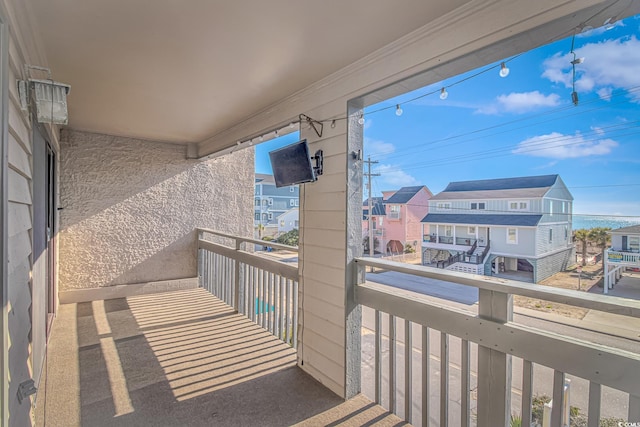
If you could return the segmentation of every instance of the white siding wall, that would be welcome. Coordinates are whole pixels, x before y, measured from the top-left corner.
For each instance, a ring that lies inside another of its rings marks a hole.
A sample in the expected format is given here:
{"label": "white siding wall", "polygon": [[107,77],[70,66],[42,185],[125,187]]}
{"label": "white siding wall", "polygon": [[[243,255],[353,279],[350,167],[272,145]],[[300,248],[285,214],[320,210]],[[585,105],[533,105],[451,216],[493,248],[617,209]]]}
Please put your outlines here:
{"label": "white siding wall", "polygon": [[[8,195],[8,299],[8,348],[4,349],[8,362],[9,373],[5,373],[4,383],[8,382],[7,405],[8,419],[0,422],[12,426],[31,426],[31,404],[35,396],[18,403],[17,392],[19,384],[32,378],[38,387],[43,364],[46,339],[46,297],[44,275],[44,261],[33,254],[34,209],[34,184],[34,169],[32,130],[29,115],[21,110],[15,81],[23,78],[23,64],[36,64],[46,66],[46,62],[39,56],[23,2],[10,0],[3,0],[0,4],[11,28],[9,44],[9,69],[4,71],[8,72]],[[58,141],[54,138],[50,140],[55,150]]]}
{"label": "white siding wall", "polygon": [[[306,138],[310,143],[310,149],[312,153],[319,149],[324,150],[324,173],[317,182],[301,185],[300,231],[301,235],[300,253],[301,285],[300,309],[302,325],[299,329],[301,344],[298,354],[299,366],[339,396],[345,396],[346,351],[345,346],[346,325],[345,318],[345,285],[347,252],[346,239],[347,180],[346,161],[346,122],[342,120],[337,122],[335,128],[325,127],[323,138],[319,139],[312,130],[301,128],[301,138]],[[357,239],[361,242],[361,231]]]}

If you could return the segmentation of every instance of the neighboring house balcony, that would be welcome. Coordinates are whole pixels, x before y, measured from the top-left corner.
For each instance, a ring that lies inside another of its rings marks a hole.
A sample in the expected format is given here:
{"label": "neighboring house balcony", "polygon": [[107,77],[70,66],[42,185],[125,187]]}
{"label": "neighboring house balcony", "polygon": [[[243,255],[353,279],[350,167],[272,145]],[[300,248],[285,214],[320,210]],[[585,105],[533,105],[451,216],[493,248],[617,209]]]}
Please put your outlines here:
{"label": "neighboring house balcony", "polygon": [[[355,263],[360,279],[354,289],[356,301],[362,308],[361,344],[349,356],[362,367],[348,374],[359,382],[362,393],[344,401],[306,374],[298,365],[304,358],[304,343],[308,338],[304,332],[304,304],[300,302],[299,267],[241,249],[243,244],[252,246],[257,240],[232,236],[208,230],[198,230],[198,281],[189,288],[177,291],[63,305],[54,327],[47,365],[47,399],[39,410],[46,415],[46,425],[310,425],[404,425],[401,419],[416,425],[426,425],[426,419],[439,421],[438,425],[470,425],[474,419],[480,427],[505,425],[504,414],[517,413],[530,420],[532,397],[548,389],[556,402],[562,399],[566,376],[571,376],[582,410],[595,420],[610,403],[623,401],[631,421],[640,413],[640,355],[517,324],[512,317],[513,294],[612,313],[623,313],[622,318],[640,318],[640,305],[615,297],[600,301],[580,292],[543,287],[533,288],[514,281],[475,277],[466,274],[369,258],[357,258]],[[442,305],[423,295],[389,285],[367,282],[363,273],[369,266],[409,276],[442,280],[477,289],[479,302],[466,310]],[[563,405],[552,405],[550,426],[562,425]],[[288,246],[273,244],[274,249],[297,250]],[[330,355],[335,350],[326,347],[322,354]]]}

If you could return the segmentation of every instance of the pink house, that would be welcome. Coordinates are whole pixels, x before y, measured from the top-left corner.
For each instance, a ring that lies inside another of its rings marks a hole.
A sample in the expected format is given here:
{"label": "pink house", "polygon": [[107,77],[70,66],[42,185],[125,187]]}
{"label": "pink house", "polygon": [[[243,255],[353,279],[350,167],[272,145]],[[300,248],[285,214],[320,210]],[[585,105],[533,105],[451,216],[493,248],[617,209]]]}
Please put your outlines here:
{"label": "pink house", "polygon": [[429,208],[428,203],[433,194],[425,185],[417,186],[403,187],[396,191],[387,191],[383,192],[383,202],[385,207],[384,232],[384,242],[387,252],[400,253],[404,251],[406,245],[409,244],[415,249],[421,244],[422,238],[421,221],[428,212]]}

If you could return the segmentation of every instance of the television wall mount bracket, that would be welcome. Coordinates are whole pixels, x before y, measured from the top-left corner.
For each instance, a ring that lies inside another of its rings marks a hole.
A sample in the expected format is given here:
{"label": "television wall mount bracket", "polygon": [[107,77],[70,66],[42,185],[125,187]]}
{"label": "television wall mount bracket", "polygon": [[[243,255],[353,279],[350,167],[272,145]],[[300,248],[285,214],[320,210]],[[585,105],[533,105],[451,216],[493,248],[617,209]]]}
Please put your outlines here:
{"label": "television wall mount bracket", "polygon": [[323,175],[323,150],[319,150],[314,153],[316,154],[311,158],[311,159],[315,161],[315,166],[313,166],[313,170],[314,170],[316,176],[320,176]]}
{"label": "television wall mount bracket", "polygon": [[300,114],[299,117],[300,125],[304,121],[306,121],[315,132],[318,136],[320,138],[322,137],[323,131],[323,123],[319,121],[315,120],[308,116],[304,114]]}

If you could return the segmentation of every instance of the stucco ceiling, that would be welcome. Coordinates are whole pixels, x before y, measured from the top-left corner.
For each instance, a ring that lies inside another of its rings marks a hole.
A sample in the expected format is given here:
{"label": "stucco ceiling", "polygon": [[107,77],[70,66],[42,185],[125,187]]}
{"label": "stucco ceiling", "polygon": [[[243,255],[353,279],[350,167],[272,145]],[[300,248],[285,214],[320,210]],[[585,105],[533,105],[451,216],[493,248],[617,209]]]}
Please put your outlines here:
{"label": "stucco ceiling", "polygon": [[261,0],[29,0],[54,79],[71,85],[69,126],[75,129],[180,143],[199,142],[229,127],[264,108],[355,61],[463,4],[466,0],[325,0],[321,1]]}

